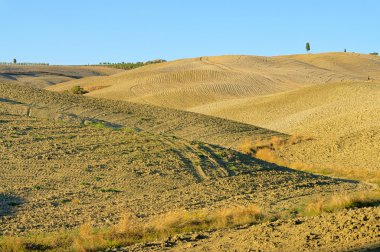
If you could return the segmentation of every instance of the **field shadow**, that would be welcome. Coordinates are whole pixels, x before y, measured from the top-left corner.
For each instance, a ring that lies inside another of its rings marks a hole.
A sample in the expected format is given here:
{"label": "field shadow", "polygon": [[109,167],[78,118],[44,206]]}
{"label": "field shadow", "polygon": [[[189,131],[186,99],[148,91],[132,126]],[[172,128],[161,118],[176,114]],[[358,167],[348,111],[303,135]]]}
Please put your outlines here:
{"label": "field shadow", "polygon": [[24,200],[20,197],[13,195],[8,194],[0,193],[0,216],[5,216],[14,215],[18,209],[16,208],[24,203]]}
{"label": "field shadow", "polygon": [[332,177],[331,176],[319,174],[308,171],[304,171],[298,170],[284,166],[282,166],[259,159],[252,157],[251,158],[255,160],[255,162],[262,165],[267,170],[274,170],[278,171],[296,173],[302,175],[307,175],[316,178],[323,178],[324,180],[328,180],[332,182],[343,183],[357,184],[361,183],[357,180],[348,179]]}
{"label": "field shadow", "polygon": [[24,105],[24,103],[13,100],[2,98],[0,98],[0,102],[3,102],[15,105]]}
{"label": "field shadow", "polygon": [[[233,160],[229,160],[231,161],[246,165],[249,167],[253,167],[258,165],[261,167],[259,171],[279,171],[283,172],[309,176],[317,179],[320,178],[331,183],[344,183],[357,184],[361,183],[358,180],[339,178],[329,176],[306,171],[297,170],[289,167],[283,166],[253,157],[251,155],[245,154],[239,151],[235,150],[230,150],[234,152]],[[245,169],[239,173],[241,174],[243,173],[245,174],[249,173],[253,173],[257,171],[257,169]],[[225,148],[217,145],[209,145],[215,148],[221,150]]]}

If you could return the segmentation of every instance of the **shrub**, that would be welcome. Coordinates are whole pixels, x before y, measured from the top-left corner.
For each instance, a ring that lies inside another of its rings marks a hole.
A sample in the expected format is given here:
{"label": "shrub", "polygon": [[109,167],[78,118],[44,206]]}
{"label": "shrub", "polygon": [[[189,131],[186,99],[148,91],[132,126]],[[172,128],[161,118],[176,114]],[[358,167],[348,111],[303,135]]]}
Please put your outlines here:
{"label": "shrub", "polygon": [[75,86],[74,85],[71,89],[71,93],[75,94],[79,94],[81,95],[89,92],[83,89],[83,88],[78,85]]}

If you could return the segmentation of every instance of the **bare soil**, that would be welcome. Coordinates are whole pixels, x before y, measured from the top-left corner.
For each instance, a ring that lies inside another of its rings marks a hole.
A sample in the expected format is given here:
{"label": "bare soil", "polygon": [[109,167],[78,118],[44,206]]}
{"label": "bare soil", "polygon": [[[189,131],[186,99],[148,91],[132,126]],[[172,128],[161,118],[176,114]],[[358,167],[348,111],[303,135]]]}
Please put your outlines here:
{"label": "bare soil", "polygon": [[[245,251],[250,250],[273,251],[351,251],[380,248],[380,207],[359,208],[313,217],[300,217],[295,214],[295,209],[313,199],[338,193],[368,192],[374,185],[297,171],[259,160],[235,151],[245,138],[268,139],[274,136],[289,137],[284,133],[230,120],[167,108],[67,94],[56,93],[19,84],[20,79],[0,84],[0,235],[25,235],[31,233],[71,230],[89,221],[100,228],[117,223],[123,213],[132,213],[143,221],[160,214],[183,209],[209,209],[242,205],[259,205],[266,215],[278,218],[262,224],[176,235],[166,240],[139,244],[123,248],[111,248],[115,251]],[[277,154],[290,161],[308,161],[318,165],[325,165],[321,159],[337,164],[351,164],[350,158],[359,157],[364,150],[374,156],[363,156],[363,164],[370,167],[376,160],[378,127],[352,123],[358,120],[347,121],[352,127],[342,124],[342,120],[330,121],[323,125],[331,127],[340,126],[336,137],[318,134],[319,138],[282,148]],[[227,58],[200,58],[201,64],[222,71],[240,71],[225,63],[232,59]],[[374,99],[364,103],[360,108],[367,112],[362,115],[366,122],[376,123],[377,109],[369,111],[366,106]],[[365,86],[354,87],[364,92],[361,97],[375,98],[376,94],[369,95]],[[306,123],[302,129],[312,128],[323,129],[314,126],[320,124]],[[243,69],[251,64],[252,59],[246,58],[250,63],[237,65]],[[261,64],[270,64],[262,58],[255,58],[253,62],[259,60]],[[282,108],[292,107],[284,102]],[[361,71],[354,78],[360,78]]]}
{"label": "bare soil", "polygon": [[364,190],[367,186],[354,182],[338,180],[295,171],[263,162],[230,150],[199,142],[190,142],[172,137],[139,132],[129,129],[119,130],[59,122],[20,116],[4,115],[0,116],[1,139],[0,152],[1,171],[0,176],[1,186],[1,219],[0,232],[4,234],[18,234],[31,231],[51,231],[76,227],[89,220],[98,225],[115,224],[123,212],[131,212],[139,216],[146,217],[176,209],[187,209],[210,208],[233,205],[258,204],[268,211],[289,210],[306,196],[343,191]]}
{"label": "bare soil", "polygon": [[345,251],[378,251],[380,248],[380,207],[375,208],[367,208],[351,210],[347,210],[337,213],[324,215],[316,217],[307,217],[288,220],[280,220],[273,222],[260,224],[255,226],[226,230],[222,230],[189,234],[172,237],[165,241],[150,243],[140,244],[131,248],[122,248],[118,251],[233,251]]}

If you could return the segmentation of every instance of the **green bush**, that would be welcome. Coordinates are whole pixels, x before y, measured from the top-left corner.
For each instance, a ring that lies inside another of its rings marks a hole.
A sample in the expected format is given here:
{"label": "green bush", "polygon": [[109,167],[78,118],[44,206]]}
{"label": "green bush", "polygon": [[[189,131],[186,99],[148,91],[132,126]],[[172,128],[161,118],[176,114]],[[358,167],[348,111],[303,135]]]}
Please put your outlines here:
{"label": "green bush", "polygon": [[73,86],[71,89],[71,92],[74,94],[79,94],[81,95],[87,93],[89,92],[83,89],[83,88],[78,85],[77,86]]}

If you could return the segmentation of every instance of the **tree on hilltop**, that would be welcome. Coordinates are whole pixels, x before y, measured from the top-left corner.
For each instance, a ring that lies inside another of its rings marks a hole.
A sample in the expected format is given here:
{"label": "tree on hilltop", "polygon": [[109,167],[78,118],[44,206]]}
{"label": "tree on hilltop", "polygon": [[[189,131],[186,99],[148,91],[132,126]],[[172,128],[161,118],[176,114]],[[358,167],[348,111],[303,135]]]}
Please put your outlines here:
{"label": "tree on hilltop", "polygon": [[306,50],[308,54],[311,49],[310,44],[308,41],[306,44]]}

